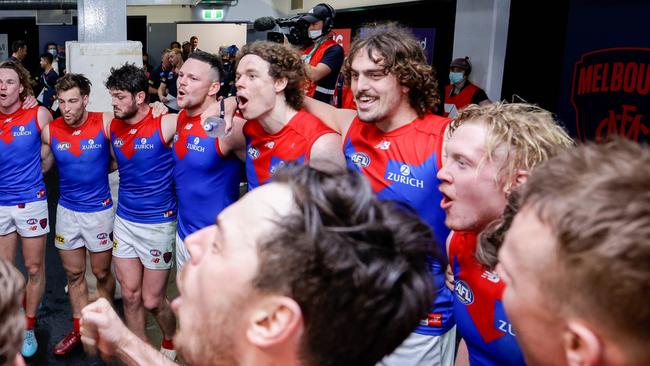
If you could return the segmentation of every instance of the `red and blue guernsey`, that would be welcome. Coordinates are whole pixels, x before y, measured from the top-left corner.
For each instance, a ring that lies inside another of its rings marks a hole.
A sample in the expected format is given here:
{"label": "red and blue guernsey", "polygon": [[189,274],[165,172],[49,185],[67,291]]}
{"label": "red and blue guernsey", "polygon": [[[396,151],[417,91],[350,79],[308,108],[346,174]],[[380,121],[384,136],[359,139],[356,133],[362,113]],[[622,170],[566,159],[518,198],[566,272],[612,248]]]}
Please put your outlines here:
{"label": "red and blue guernsey", "polygon": [[[429,224],[434,233],[439,253],[445,253],[445,242],[449,231],[444,224],[445,212],[438,206],[442,196],[438,189],[440,183],[436,176],[441,163],[441,153],[444,131],[450,120],[430,114],[387,133],[377,128],[375,124],[362,122],[356,117],[352,122],[345,138],[344,151],[348,167],[359,171],[367,177],[373,190],[380,199],[397,201],[409,206],[417,212],[419,216]],[[422,320],[415,332],[427,335],[442,335],[454,325],[452,306],[453,301],[451,292],[444,284],[444,266],[437,261],[429,260],[430,267],[434,277],[436,287],[435,302],[426,319]]]}
{"label": "red and blue guernsey", "polygon": [[175,165],[174,172],[174,178],[178,200],[178,234],[183,241],[187,235],[214,223],[216,216],[226,207],[238,199],[239,195],[239,184],[243,166],[242,162],[233,155],[225,156],[221,152],[218,139],[207,136],[201,124],[200,115],[188,117],[184,109],[178,115],[177,133],[174,140],[173,156]]}
{"label": "red and blue guernsey", "polygon": [[87,118],[80,127],[69,127],[61,116],[49,124],[50,137],[50,146],[59,171],[60,183],[60,197],[59,204],[64,207],[77,212],[95,212],[104,210],[112,207],[112,203],[108,179],[108,174],[110,159],[110,149],[109,140],[103,128],[103,114],[99,112],[88,112]]}
{"label": "red and blue guernsey", "polygon": [[246,170],[249,191],[269,181],[276,171],[290,161],[296,161],[300,163],[305,163],[309,161],[312,147],[315,141],[326,133],[336,133],[324,124],[321,120],[301,109],[281,130],[274,134],[268,134],[258,120],[248,120],[243,127],[247,147]]}
{"label": "red and blue guernsey", "polygon": [[40,150],[41,144],[40,127],[37,120],[38,106],[26,110],[22,108],[9,115],[0,113],[0,205],[11,206],[41,200],[46,200],[46,192],[41,169]]}
{"label": "red and blue guernsey", "polygon": [[162,116],[154,118],[150,111],[143,119],[133,125],[119,119],[113,119],[110,127],[111,141],[119,170],[120,178],[118,206],[116,214],[122,218],[133,222],[146,224],[168,222],[176,219],[176,199],[173,184],[173,160],[171,148],[165,143],[161,127]]}
{"label": "red and blue guernsey", "polygon": [[455,290],[454,311],[459,331],[468,346],[470,365],[525,365],[524,359],[516,340],[515,335],[505,313],[501,299],[505,286],[496,273],[486,270],[475,258],[475,252],[477,244],[477,234],[469,232],[454,232],[449,247],[450,264],[453,270],[455,282]]}

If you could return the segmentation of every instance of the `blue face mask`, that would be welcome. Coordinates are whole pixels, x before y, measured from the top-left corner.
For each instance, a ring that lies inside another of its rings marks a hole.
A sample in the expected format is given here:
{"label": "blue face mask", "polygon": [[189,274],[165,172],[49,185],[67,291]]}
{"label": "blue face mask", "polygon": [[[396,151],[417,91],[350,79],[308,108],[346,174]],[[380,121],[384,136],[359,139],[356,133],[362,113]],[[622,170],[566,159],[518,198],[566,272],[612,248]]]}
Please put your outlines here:
{"label": "blue face mask", "polygon": [[48,49],[47,52],[51,54],[54,57],[58,56],[57,55],[57,50],[55,49]]}
{"label": "blue face mask", "polygon": [[464,77],[464,73],[462,72],[450,72],[449,74],[449,78],[451,83],[456,84],[460,83],[463,79]]}

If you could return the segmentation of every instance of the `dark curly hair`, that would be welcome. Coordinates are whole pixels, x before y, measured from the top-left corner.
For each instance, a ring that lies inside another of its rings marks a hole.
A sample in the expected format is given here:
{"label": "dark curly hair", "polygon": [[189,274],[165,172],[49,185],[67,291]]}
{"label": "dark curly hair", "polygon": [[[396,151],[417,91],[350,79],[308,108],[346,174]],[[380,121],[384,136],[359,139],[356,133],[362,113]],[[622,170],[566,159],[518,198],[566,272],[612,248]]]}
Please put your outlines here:
{"label": "dark curly hair", "polygon": [[273,42],[265,41],[258,41],[244,45],[237,55],[236,62],[238,64],[242,57],[249,54],[256,55],[270,63],[269,74],[272,78],[276,79],[286,78],[288,81],[284,91],[285,97],[288,105],[297,110],[302,108],[305,93],[306,75],[303,62],[300,55],[297,50],[289,46]]}
{"label": "dark curly hair", "polygon": [[134,95],[140,92],[144,92],[147,95],[146,91],[148,90],[148,83],[146,75],[143,69],[131,63],[126,63],[119,68],[111,68],[109,76],[104,85],[109,89],[127,91]]}
{"label": "dark curly hair", "polygon": [[434,287],[427,262],[434,256],[435,244],[430,227],[407,208],[376,198],[365,178],[355,171],[324,172],[302,165],[294,165],[279,171],[273,182],[288,185],[292,190],[297,208],[295,213],[278,220],[275,234],[258,244],[259,270],[253,282],[254,287],[262,292],[279,293],[292,298],[299,304],[304,318],[305,330],[302,338],[300,356],[308,365],[374,365],[398,346],[411,332],[425,315],[433,300]]}
{"label": "dark curly hair", "polygon": [[427,64],[426,57],[419,43],[408,30],[394,22],[364,26],[368,33],[357,37],[351,44],[349,53],[344,62],[343,69],[346,84],[350,86],[351,74],[351,64],[358,52],[366,52],[370,59],[384,67],[385,72],[395,75],[401,84],[409,88],[409,95],[410,105],[416,110],[419,117],[423,117],[427,113],[435,113],[441,101],[438,92],[438,83],[436,71],[431,65]]}

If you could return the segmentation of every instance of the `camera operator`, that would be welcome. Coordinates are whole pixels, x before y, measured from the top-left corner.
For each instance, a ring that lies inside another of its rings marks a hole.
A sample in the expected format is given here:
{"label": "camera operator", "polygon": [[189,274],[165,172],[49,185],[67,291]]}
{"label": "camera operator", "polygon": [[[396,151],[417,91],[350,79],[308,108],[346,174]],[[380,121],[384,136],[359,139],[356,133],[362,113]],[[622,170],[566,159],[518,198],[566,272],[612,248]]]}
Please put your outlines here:
{"label": "camera operator", "polygon": [[333,27],[335,15],[335,10],[328,4],[322,3],[315,6],[306,14],[300,18],[309,23],[308,34],[311,41],[303,50],[303,59],[305,63],[306,74],[310,82],[306,95],[327,103],[331,103],[335,88],[337,78],[344,59],[344,52],[342,46],[334,41],[331,31]]}

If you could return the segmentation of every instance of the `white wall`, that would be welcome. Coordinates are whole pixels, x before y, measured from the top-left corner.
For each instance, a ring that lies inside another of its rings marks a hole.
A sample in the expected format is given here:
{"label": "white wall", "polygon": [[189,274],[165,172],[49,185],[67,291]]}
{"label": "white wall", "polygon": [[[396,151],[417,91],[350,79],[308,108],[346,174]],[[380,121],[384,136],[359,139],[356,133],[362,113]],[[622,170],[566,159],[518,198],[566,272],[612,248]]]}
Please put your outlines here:
{"label": "white wall", "polygon": [[113,110],[110,95],[104,84],[109,75],[111,67],[120,67],[125,63],[133,63],[137,65],[142,65],[142,43],[133,41],[102,43],[85,43],[74,41],[66,41],[67,67],[68,71],[74,73],[82,73],[91,81],[92,85],[90,96],[90,100],[87,109],[90,111],[104,112]]}
{"label": "white wall", "polygon": [[491,100],[500,100],[503,75],[503,71],[507,42],[510,0],[457,0],[457,7],[454,39],[453,58],[469,56],[473,69],[470,78],[473,82],[484,89]]}

